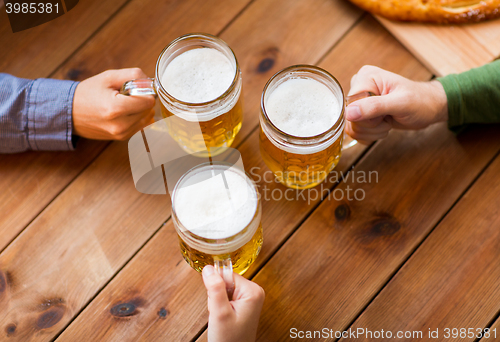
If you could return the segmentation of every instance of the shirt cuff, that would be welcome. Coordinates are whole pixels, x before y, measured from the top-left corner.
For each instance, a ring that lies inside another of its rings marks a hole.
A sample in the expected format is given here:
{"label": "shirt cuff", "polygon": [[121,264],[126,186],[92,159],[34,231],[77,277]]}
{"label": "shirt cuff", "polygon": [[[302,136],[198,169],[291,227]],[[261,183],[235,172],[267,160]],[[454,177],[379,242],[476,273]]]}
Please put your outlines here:
{"label": "shirt cuff", "polygon": [[464,114],[462,108],[464,108],[462,92],[459,83],[456,78],[456,74],[453,74],[443,77],[437,79],[442,85],[445,91],[447,97],[448,109],[448,128],[456,133],[460,132],[466,127]]}
{"label": "shirt cuff", "polygon": [[50,151],[61,150],[74,150],[76,141],[72,136],[73,126],[72,118],[73,102],[74,95],[78,82],[64,80],[44,79],[35,79],[29,90],[27,98],[28,112],[28,142],[32,150],[46,150]]}

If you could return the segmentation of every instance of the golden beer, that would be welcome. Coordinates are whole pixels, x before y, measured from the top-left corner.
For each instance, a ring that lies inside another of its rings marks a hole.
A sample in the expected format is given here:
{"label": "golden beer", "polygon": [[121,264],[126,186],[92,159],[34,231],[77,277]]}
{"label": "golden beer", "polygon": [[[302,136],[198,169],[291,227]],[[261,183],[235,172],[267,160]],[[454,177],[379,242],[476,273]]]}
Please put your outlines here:
{"label": "golden beer", "polygon": [[241,71],[234,53],[226,43],[217,37],[207,34],[189,34],[175,39],[163,50],[158,59],[154,78],[138,79],[125,82],[120,92],[125,95],[158,95],[160,102],[162,114],[166,123],[169,134],[180,146],[183,150],[190,154],[202,157],[210,157],[223,153],[233,142],[241,128],[243,116]]}
{"label": "golden beer", "polygon": [[245,172],[234,166],[220,162],[215,164],[205,163],[197,166],[186,173],[178,182],[172,194],[172,216],[175,228],[178,235],[182,254],[187,263],[200,273],[206,265],[213,265],[218,260],[231,262],[233,271],[242,274],[246,271],[255,260],[261,249],[263,238],[261,222],[261,206],[256,186]]}
{"label": "golden beer", "polygon": [[[258,228],[251,240],[241,247],[231,252],[216,256],[222,259],[230,258],[233,266],[233,271],[241,275],[244,274],[255,260],[259,253],[262,245],[263,239],[262,226],[259,224]],[[179,236],[181,252],[185,260],[192,268],[201,273],[204,267],[208,265],[214,265],[214,256],[191,247]]]}
{"label": "golden beer", "polygon": [[289,187],[297,189],[305,189],[313,187],[322,182],[338,163],[341,156],[344,133],[344,99],[342,89],[337,80],[327,72],[317,67],[304,65],[288,67],[274,75],[265,86],[261,100],[260,131],[260,150],[263,159],[278,181]]}
{"label": "golden beer", "polygon": [[206,157],[218,155],[231,145],[241,128],[243,116],[242,95],[242,83],[241,72],[236,58],[233,52],[225,42],[214,36],[203,34],[192,34],[175,39],[164,51],[160,56],[157,68],[159,87],[158,91],[163,117],[168,119],[167,124],[168,130],[173,139],[188,153]]}
{"label": "golden beer", "polygon": [[[225,151],[225,148],[231,146],[242,125],[243,115],[242,97],[240,97],[232,109],[208,121],[188,121],[168,111],[162,103],[161,106],[162,114],[164,118],[169,118],[167,125],[170,136],[186,151],[191,154],[196,154],[202,156],[215,156]],[[196,152],[205,150],[206,147],[207,152]]]}
{"label": "golden beer", "polygon": [[304,189],[313,187],[322,182],[338,163],[341,155],[342,145],[342,136],[331,145],[324,150],[310,154],[300,154],[284,151],[273,145],[261,128],[259,137],[260,141],[260,149],[263,160],[278,180],[281,183],[289,187],[297,189]]}

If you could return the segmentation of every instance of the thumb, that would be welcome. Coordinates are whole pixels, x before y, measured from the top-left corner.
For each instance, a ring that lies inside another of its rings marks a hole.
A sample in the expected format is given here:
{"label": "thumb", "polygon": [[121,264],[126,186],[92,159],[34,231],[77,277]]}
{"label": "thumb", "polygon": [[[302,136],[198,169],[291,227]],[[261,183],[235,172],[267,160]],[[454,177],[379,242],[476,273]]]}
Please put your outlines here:
{"label": "thumb", "polygon": [[376,96],[372,96],[355,101],[346,107],[346,119],[353,122],[376,119],[389,115],[397,115],[400,111],[401,107],[398,103],[397,95],[389,93],[391,94]]}
{"label": "thumb", "polygon": [[208,296],[208,304],[209,310],[211,314],[220,315],[224,315],[233,310],[227,295],[225,283],[221,276],[216,272],[214,266],[205,266],[202,273],[203,279],[204,284],[207,290]]}

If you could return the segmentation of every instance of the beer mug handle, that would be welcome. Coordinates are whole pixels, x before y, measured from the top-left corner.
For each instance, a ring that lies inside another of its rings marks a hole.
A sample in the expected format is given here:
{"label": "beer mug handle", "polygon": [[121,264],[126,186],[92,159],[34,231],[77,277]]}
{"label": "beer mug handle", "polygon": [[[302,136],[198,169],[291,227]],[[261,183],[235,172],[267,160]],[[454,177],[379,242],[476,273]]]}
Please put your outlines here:
{"label": "beer mug handle", "polygon": [[[346,106],[356,101],[370,96],[374,96],[375,94],[371,92],[363,92],[349,96],[346,97]],[[344,132],[344,137],[342,150],[345,150],[356,145],[358,141],[354,139],[345,133]]]}
{"label": "beer mug handle", "polygon": [[221,259],[217,257],[214,257],[214,264],[216,271],[220,274],[224,281],[226,285],[226,289],[228,296],[229,300],[231,300],[235,289],[233,273],[232,262],[230,258],[225,259]]}
{"label": "beer mug handle", "polygon": [[137,79],[128,81],[124,83],[120,90],[120,94],[136,96],[137,95],[156,95],[155,82],[154,78],[143,78],[141,79]]}

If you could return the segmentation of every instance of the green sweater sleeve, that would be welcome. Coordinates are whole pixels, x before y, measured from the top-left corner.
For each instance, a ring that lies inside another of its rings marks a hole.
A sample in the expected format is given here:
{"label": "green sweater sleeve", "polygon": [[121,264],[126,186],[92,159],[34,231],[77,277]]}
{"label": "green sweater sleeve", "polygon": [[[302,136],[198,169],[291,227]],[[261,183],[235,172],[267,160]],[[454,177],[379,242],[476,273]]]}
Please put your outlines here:
{"label": "green sweater sleeve", "polygon": [[467,124],[476,123],[500,123],[500,59],[496,61],[460,74],[453,74],[436,79],[443,85],[447,97],[449,118],[448,116],[448,127],[453,131],[457,132],[462,130]]}

